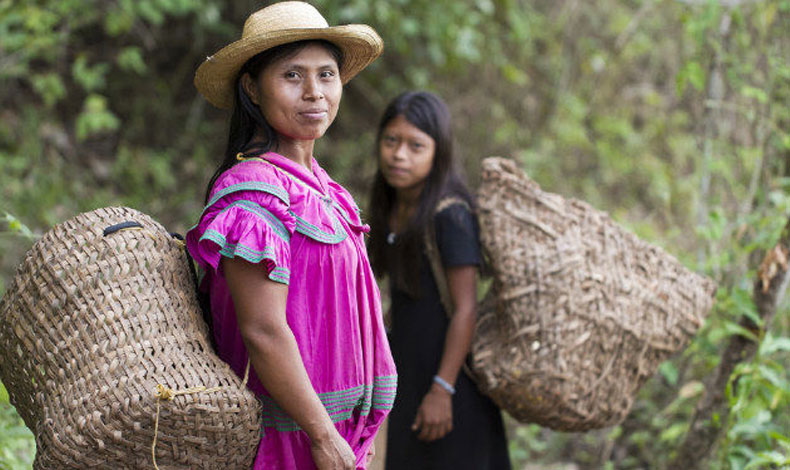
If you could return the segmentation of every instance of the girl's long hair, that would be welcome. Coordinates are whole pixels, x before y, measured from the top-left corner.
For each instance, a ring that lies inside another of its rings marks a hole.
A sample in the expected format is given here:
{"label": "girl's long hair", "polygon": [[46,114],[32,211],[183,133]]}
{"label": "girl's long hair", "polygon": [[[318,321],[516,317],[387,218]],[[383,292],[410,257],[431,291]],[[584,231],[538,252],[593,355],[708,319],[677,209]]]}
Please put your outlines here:
{"label": "girl's long hair", "polygon": [[234,88],[234,103],[230,120],[227,145],[223,159],[211,178],[206,190],[204,200],[208,202],[210,193],[216,181],[222,173],[238,163],[237,155],[241,153],[245,155],[259,155],[278,148],[278,134],[267,121],[259,109],[245,92],[240,78],[246,73],[256,82],[266,66],[280,59],[291,57],[296,54],[309,44],[318,44],[326,48],[332,55],[337,63],[338,69],[342,68],[343,57],[342,52],[335,44],[324,40],[307,40],[288,43],[266,50],[252,57],[242,66],[236,80]]}
{"label": "girl's long hair", "polygon": [[412,91],[401,94],[391,102],[385,110],[378,128],[376,154],[378,155],[382,133],[389,123],[398,116],[402,116],[410,123],[434,139],[435,147],[433,163],[418,200],[418,205],[407,225],[397,237],[391,257],[387,256],[387,240],[389,232],[389,220],[396,203],[396,191],[386,181],[379,167],[375,175],[368,206],[371,230],[368,248],[371,265],[378,276],[389,274],[396,287],[414,297],[420,297],[420,269],[426,228],[432,223],[436,206],[442,198],[453,196],[464,200],[474,209],[474,201],[457,168],[452,135],[450,113],[446,104],[434,94],[423,91]]}

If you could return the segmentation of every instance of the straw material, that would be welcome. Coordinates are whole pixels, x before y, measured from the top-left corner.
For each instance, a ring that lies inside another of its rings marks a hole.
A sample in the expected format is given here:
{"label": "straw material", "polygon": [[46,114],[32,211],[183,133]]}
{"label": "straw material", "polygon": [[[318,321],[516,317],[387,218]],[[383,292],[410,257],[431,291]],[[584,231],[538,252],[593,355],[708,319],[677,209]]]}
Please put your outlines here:
{"label": "straw material", "polygon": [[480,389],[518,420],[537,423],[557,430],[578,431],[614,425],[626,417],[639,387],[653,374],[660,363],[685,346],[711,308],[716,285],[710,280],[688,270],[671,256],[619,227],[605,214],[583,202],[544,192],[508,159],[492,158],[483,161],[483,181],[479,192],[481,237],[494,273],[493,287],[481,310],[476,337],[472,348],[473,366]]}
{"label": "straw material", "polygon": [[310,4],[297,1],[288,1],[273,4],[254,13],[245,21],[241,39],[232,43],[206,59],[197,70],[194,83],[199,92],[213,105],[225,109],[232,108],[234,96],[234,86],[238,73],[245,62],[257,54],[278,45],[305,40],[326,40],[338,46],[343,54],[343,62],[340,71],[341,82],[345,84],[377,58],[383,50],[383,42],[379,35],[369,26],[356,24],[331,27],[319,12]]}
{"label": "straw material", "polygon": [[[30,249],[0,304],[0,378],[9,392],[11,401],[35,436],[37,447],[34,469],[153,468],[152,451],[157,404],[160,408],[155,456],[160,468],[250,469],[260,437],[260,404],[224,362],[212,353],[182,245],[175,241],[161,225],[142,213],[126,208],[104,208],[80,215],[52,229]],[[144,229],[120,231],[104,236],[104,228],[126,221],[137,221]],[[160,402],[154,395],[159,383],[172,390]],[[212,390],[186,390],[193,387],[219,387]]]}

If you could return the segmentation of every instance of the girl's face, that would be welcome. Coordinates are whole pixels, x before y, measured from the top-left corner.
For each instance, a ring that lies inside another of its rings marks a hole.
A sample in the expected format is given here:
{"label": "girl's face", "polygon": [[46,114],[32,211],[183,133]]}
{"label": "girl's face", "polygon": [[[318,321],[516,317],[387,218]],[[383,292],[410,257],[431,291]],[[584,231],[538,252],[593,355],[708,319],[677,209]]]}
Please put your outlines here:
{"label": "girl's face", "polygon": [[434,158],[435,142],[432,137],[409,122],[402,115],[398,115],[387,124],[382,131],[379,143],[379,165],[382,173],[387,183],[398,191],[411,190],[417,191],[421,190],[432,168]]}
{"label": "girl's face", "polygon": [[260,107],[262,113],[271,126],[282,136],[294,140],[313,140],[322,137],[335,118],[342,93],[342,85],[336,60],[326,48],[318,44],[309,44],[292,56],[280,59],[269,64],[261,71],[257,81],[253,81],[248,74],[242,77],[244,87],[253,102]]}

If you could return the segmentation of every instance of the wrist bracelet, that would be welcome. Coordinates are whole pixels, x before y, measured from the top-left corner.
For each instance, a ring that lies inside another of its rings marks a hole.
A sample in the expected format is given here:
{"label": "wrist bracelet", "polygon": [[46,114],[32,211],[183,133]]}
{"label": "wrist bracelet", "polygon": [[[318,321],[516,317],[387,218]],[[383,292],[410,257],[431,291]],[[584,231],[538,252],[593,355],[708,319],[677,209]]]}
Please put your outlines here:
{"label": "wrist bracelet", "polygon": [[432,380],[441,387],[451,395],[454,395],[456,392],[455,388],[450,384],[439,376],[435,375]]}

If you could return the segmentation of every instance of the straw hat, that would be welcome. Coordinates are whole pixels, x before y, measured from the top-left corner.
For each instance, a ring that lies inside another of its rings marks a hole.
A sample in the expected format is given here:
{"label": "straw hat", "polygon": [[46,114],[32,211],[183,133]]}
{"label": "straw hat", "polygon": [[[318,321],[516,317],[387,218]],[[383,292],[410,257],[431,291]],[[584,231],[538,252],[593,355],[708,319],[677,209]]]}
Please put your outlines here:
{"label": "straw hat", "polygon": [[322,15],[310,4],[297,1],[288,1],[273,4],[258,11],[249,16],[244,25],[241,39],[230,44],[205,60],[197,70],[194,81],[198,90],[209,102],[218,107],[228,109],[232,107],[234,96],[234,85],[239,71],[245,62],[260,52],[279,45],[304,40],[326,40],[338,46],[343,54],[343,63],[340,72],[342,84],[346,83],[378,57],[383,49],[383,41],[373,29],[366,25],[346,25],[330,27]]}

